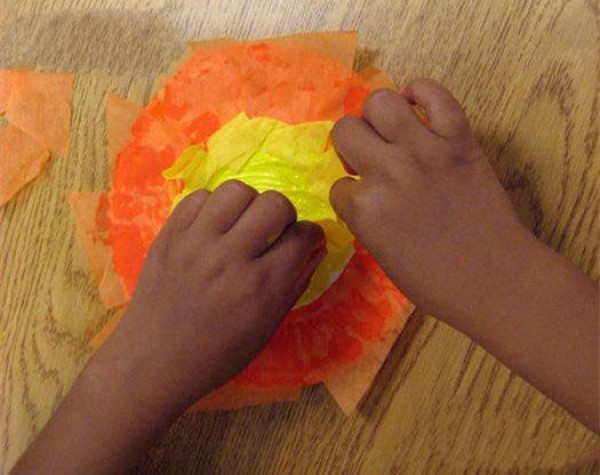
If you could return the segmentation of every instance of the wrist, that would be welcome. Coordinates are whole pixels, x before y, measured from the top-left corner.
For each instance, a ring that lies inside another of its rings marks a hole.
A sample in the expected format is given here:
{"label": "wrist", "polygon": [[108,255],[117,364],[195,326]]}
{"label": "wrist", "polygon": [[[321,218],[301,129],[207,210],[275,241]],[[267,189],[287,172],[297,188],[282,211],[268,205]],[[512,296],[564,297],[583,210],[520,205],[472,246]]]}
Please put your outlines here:
{"label": "wrist", "polygon": [[459,299],[459,303],[447,311],[444,315],[446,322],[476,340],[501,325],[506,324],[507,319],[514,317],[520,303],[528,298],[529,289],[554,265],[553,251],[537,240],[533,234],[523,228],[522,232],[513,233],[504,240],[504,247],[491,249],[476,265],[485,267],[485,271],[469,281],[464,298]]}
{"label": "wrist", "polygon": [[154,420],[160,424],[162,419],[172,421],[186,409],[185,403],[179,395],[168,384],[164,379],[157,376],[150,368],[153,362],[151,357],[145,355],[145,350],[141,348],[123,348],[116,337],[110,339],[90,360],[77,381],[75,389],[83,394],[89,400],[99,399],[96,403],[103,406],[107,412],[123,414],[132,419],[142,419],[150,423]]}
{"label": "wrist", "polygon": [[[159,340],[161,336],[154,337],[154,332],[147,332],[141,336],[138,328],[130,324],[148,315],[135,313],[128,315],[114,333],[93,357],[85,371],[89,385],[105,385],[107,380],[111,386],[119,388],[120,393],[128,394],[130,402],[136,405],[138,410],[146,410],[151,413],[160,412],[179,415],[198,399],[217,388],[208,368],[203,369],[203,365],[192,359],[181,347],[171,348]],[[202,341],[196,343],[202,347]],[[130,312],[137,310],[130,308]]]}
{"label": "wrist", "polygon": [[447,321],[483,347],[516,373],[569,410],[579,419],[594,430],[598,429],[598,298],[598,285],[559,254],[538,241],[525,243],[506,258],[491,275],[491,279],[483,279],[477,286],[482,296]]}

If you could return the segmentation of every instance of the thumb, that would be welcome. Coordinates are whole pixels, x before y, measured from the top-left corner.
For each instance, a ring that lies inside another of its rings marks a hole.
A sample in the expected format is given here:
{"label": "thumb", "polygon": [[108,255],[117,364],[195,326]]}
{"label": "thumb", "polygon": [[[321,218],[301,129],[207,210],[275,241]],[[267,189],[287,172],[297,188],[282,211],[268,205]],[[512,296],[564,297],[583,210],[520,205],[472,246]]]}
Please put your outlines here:
{"label": "thumb", "polygon": [[358,191],[359,181],[351,177],[343,177],[334,183],[330,191],[329,199],[334,210],[338,215],[351,229],[354,225],[356,213],[356,195]]}

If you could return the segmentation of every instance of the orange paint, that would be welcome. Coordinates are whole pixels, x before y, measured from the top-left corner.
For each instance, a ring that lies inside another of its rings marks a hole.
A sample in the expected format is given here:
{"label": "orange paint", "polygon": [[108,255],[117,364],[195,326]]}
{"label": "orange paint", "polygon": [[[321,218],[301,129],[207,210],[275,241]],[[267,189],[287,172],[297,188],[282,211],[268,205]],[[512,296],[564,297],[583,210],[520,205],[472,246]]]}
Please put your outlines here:
{"label": "orange paint", "polygon": [[311,120],[338,119],[346,112],[344,102],[349,92],[363,87],[359,78],[347,67],[325,56],[293,44],[254,43],[250,44],[225,42],[222,48],[196,46],[192,55],[177,71],[142,112],[131,128],[132,138],[119,155],[116,162],[111,203],[111,216],[114,220],[111,233],[115,264],[118,273],[122,276],[128,292],[132,293],[150,245],[166,219],[170,208],[171,198],[161,174],[190,143],[203,143],[225,122],[244,110],[251,116],[269,116],[292,123],[297,123]]}
{"label": "orange paint", "polygon": [[367,352],[353,365],[345,371],[327,378],[323,383],[345,414],[350,415],[359,405],[372,385],[389,352],[397,339],[414,307],[408,301],[402,309],[396,313],[392,326],[383,340],[377,343],[371,350]]}
{"label": "orange paint", "polygon": [[257,357],[235,380],[239,384],[246,384],[261,387],[295,387],[314,384],[342,372],[385,337],[394,324],[397,313],[408,305],[406,298],[398,291],[368,253],[359,246],[355,255],[340,277],[324,295],[307,306],[291,311],[285,318],[277,332],[266,347]]}
{"label": "orange paint", "polygon": [[346,113],[360,117],[362,112],[362,105],[370,93],[370,90],[365,87],[356,87],[349,90],[345,98],[344,103],[344,109]]}
{"label": "orange paint", "polygon": [[119,96],[112,94],[107,96],[106,101],[106,123],[107,149],[110,166],[111,174],[113,174],[115,162],[119,153],[131,138],[131,127],[143,108]]}

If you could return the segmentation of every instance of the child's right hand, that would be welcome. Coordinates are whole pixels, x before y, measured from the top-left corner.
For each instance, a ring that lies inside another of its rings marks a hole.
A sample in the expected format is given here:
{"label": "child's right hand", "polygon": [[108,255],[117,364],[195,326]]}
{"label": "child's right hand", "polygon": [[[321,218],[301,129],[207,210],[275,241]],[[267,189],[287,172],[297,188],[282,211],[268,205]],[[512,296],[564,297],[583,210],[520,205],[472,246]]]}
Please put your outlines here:
{"label": "child's right hand", "polygon": [[[348,116],[337,122],[333,132],[335,146],[345,162],[362,177],[359,181],[347,177],[336,183],[331,192],[331,201],[337,212],[395,282],[414,302],[442,318],[455,319],[460,315],[478,310],[491,285],[499,285],[497,274],[490,283],[490,268],[500,269],[502,263],[511,261],[536,241],[520,223],[506,195],[473,135],[463,110],[451,94],[433,80],[415,80],[400,91],[380,90],[372,94],[364,105],[362,118]],[[415,104],[425,109],[430,122],[428,127],[419,118],[413,108]]]}
{"label": "child's right hand", "polygon": [[[448,91],[432,80],[416,80],[397,92],[390,90],[377,91],[365,102],[362,118],[347,117],[337,123],[333,133],[335,146],[347,164],[361,176],[359,181],[347,177],[337,182],[331,192],[331,201],[337,212],[400,288],[417,304],[473,338],[512,369],[572,412],[582,421],[597,431],[600,427],[599,415],[598,289],[595,283],[562,257],[536,240],[521,224],[508,198],[474,138],[463,110]],[[411,105],[425,108],[430,126],[423,125]]]}

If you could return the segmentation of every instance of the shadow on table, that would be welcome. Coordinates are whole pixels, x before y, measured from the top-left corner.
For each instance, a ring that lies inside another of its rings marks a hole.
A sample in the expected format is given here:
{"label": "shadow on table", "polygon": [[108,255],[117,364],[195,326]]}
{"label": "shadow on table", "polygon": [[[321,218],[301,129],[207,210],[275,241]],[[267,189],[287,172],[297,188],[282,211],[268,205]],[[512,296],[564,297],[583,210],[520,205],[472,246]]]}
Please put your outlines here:
{"label": "shadow on table", "polygon": [[[418,356],[418,348],[410,359],[406,357],[413,344],[416,344],[415,338],[423,326],[426,317],[424,313],[417,308],[410,317],[379,372],[371,389],[359,407],[360,414],[367,418],[371,417],[376,410],[380,410],[379,406],[383,403],[385,398],[393,398],[393,392],[390,392],[390,382],[394,379],[394,385],[402,384],[410,372],[414,361]],[[420,343],[419,347],[424,345],[426,341]],[[425,337],[428,339],[429,335]]]}

